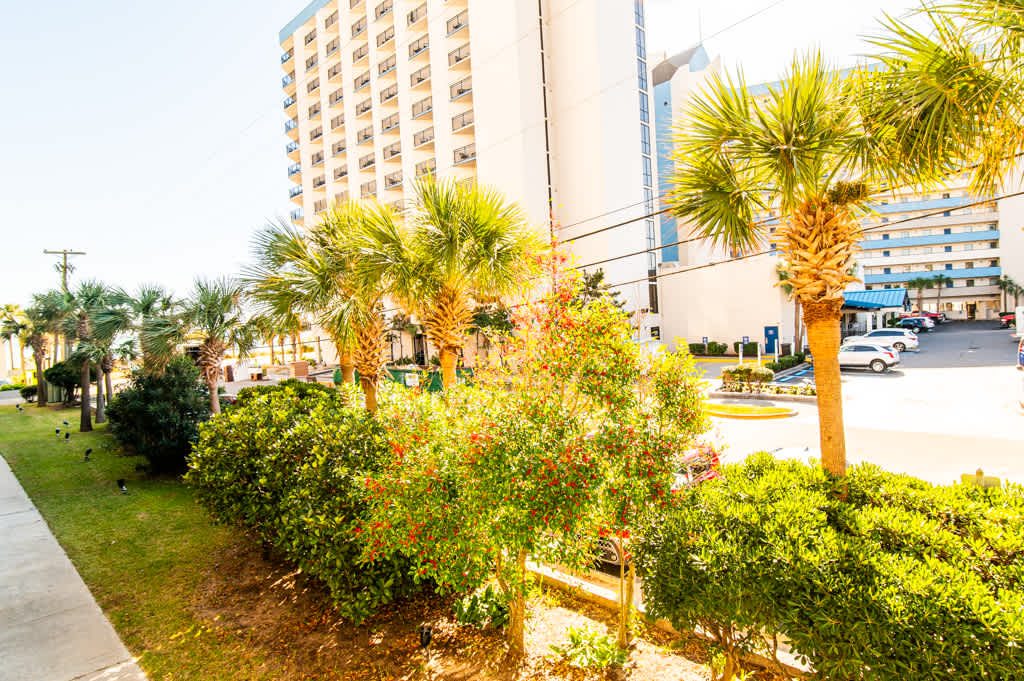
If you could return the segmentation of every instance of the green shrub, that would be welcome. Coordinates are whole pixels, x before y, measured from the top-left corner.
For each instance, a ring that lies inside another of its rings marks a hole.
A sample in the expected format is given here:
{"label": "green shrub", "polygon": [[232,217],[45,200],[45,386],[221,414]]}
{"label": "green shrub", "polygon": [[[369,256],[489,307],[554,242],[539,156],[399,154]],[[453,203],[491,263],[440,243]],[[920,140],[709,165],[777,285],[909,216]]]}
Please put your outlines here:
{"label": "green shrub", "polygon": [[707,350],[706,345],[702,343],[690,343],[689,346],[689,350],[692,355],[704,355]]}
{"label": "green shrub", "polygon": [[727,347],[726,344],[712,341],[707,344],[707,355],[718,356],[725,355],[727,351]]}
{"label": "green shrub", "polygon": [[588,628],[567,627],[568,642],[564,645],[550,645],[551,650],[558,654],[572,666],[585,669],[592,668],[620,667],[627,661],[629,652],[619,648],[615,640],[610,636]]}
{"label": "green shrub", "polygon": [[[69,404],[74,401],[76,392],[80,386],[82,366],[81,359],[73,356],[69,359],[57,363],[43,372],[44,379],[47,383],[63,390],[65,403]],[[96,382],[97,373],[94,367],[90,367],[90,382]]]}
{"label": "green shrub", "polygon": [[201,425],[200,438],[191,457],[185,481],[196,489],[196,497],[218,521],[241,526],[272,546],[284,557],[327,586],[341,615],[360,621],[380,606],[413,589],[407,563],[398,558],[382,559],[366,565],[361,560],[366,504],[365,490],[369,476],[377,472],[390,452],[383,425],[340,391],[302,393],[298,385],[288,384],[276,390],[255,393],[235,408]]}
{"label": "green shrub", "polygon": [[330,387],[316,382],[308,382],[293,378],[289,378],[276,384],[261,386],[254,386],[241,389],[237,396],[236,406],[243,406],[251,402],[258,396],[276,393],[285,390],[292,390],[300,399],[327,394],[336,394],[337,391]]}
{"label": "green shrub", "polygon": [[8,391],[21,390],[26,387],[24,383],[11,383],[0,386],[0,392]]}
{"label": "green shrub", "polygon": [[391,365],[396,366],[415,365],[417,364],[414,358],[405,356],[398,358],[391,363]]}
{"label": "green shrub", "polygon": [[509,618],[509,606],[507,601],[500,592],[495,590],[491,584],[484,589],[479,589],[463,597],[455,602],[453,610],[457,622],[480,629],[491,628],[502,628],[507,625]]}
{"label": "green shrub", "polygon": [[757,357],[759,343],[755,342],[751,342],[743,343],[738,341],[733,343],[733,351],[738,355],[741,344],[743,348],[743,353],[745,357]]}
{"label": "green shrub", "polygon": [[721,376],[724,384],[741,383],[747,383],[758,384],[771,382],[774,378],[774,372],[770,369],[766,367],[759,367],[752,364],[741,364],[722,368]]}
{"label": "green shrub", "polygon": [[20,389],[20,392],[22,399],[31,402],[35,401],[37,394],[37,385],[33,384]]}
{"label": "green shrub", "polygon": [[989,490],[963,485],[940,487],[865,465],[852,468],[846,480],[847,500],[841,498],[837,484],[816,464],[776,460],[765,453],[724,469],[719,479],[680,491],[672,509],[642,530],[637,553],[649,615],[668,618],[681,631],[699,626],[714,637],[733,665],[742,650],[767,650],[762,637],[742,632],[776,632],[787,639],[795,654],[809,663],[819,678],[886,681],[1015,679],[1024,677],[1024,491],[1020,486]]}
{"label": "green shrub", "polygon": [[147,458],[151,473],[184,472],[187,457],[198,435],[198,424],[209,417],[209,392],[194,363],[189,357],[177,357],[170,362],[161,375],[136,371],[128,387],[117,394],[107,409],[110,431],[120,443]]}
{"label": "green shrub", "polygon": [[805,356],[802,352],[797,354],[780,357],[778,361],[768,362],[763,366],[765,366],[775,372],[783,371],[794,367],[805,362]]}

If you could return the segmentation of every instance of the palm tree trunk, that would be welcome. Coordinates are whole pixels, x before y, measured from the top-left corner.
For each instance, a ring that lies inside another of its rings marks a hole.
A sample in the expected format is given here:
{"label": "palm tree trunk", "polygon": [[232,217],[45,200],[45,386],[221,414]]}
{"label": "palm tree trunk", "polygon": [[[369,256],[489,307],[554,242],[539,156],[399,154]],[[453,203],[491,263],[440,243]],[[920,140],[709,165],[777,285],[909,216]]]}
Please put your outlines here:
{"label": "palm tree trunk", "polygon": [[20,366],[22,374],[22,382],[27,384],[27,373],[25,367],[24,347],[19,340]]}
{"label": "palm tree trunk", "polygon": [[794,299],[794,314],[795,336],[794,338],[795,346],[792,351],[792,354],[800,353],[803,349],[802,324],[802,319],[801,315],[802,307],[799,299]]}
{"label": "palm tree trunk", "polygon": [[278,339],[280,347],[280,353],[282,364],[284,364],[286,360],[285,338],[282,334]]}
{"label": "palm tree trunk", "polygon": [[111,371],[104,371],[104,376],[106,391],[106,401],[109,403],[113,396]]}
{"label": "palm tree trunk", "polygon": [[39,354],[34,352],[34,359],[36,368],[37,390],[37,399],[36,403],[37,407],[47,407],[47,386],[43,375],[44,367],[44,358]]}
{"label": "palm tree trunk", "polygon": [[221,412],[218,390],[218,380],[216,374],[212,371],[206,371],[204,367],[204,372],[206,375],[206,380],[210,397],[210,410],[212,414],[220,414]]}
{"label": "palm tree trunk", "polygon": [[343,383],[350,384],[354,381],[355,375],[355,367],[353,354],[350,352],[341,352],[339,359],[340,367],[342,371]]}
{"label": "palm tree trunk", "polygon": [[918,288],[917,301],[917,310],[918,314],[923,314],[924,310],[923,309],[923,295],[924,287]]}
{"label": "palm tree trunk", "polygon": [[7,342],[9,347],[9,351],[10,363],[9,367],[10,369],[10,375],[13,379],[14,373],[14,360],[13,349],[14,337],[12,336]]}
{"label": "palm tree trunk", "polygon": [[[941,301],[941,293],[943,284],[940,282],[936,283],[937,297],[936,312],[942,314]],[[936,318],[937,324],[941,318]]]}
{"label": "palm tree trunk", "polygon": [[377,383],[368,378],[360,377],[360,384],[365,396],[365,407],[368,412],[372,414],[376,412],[378,408],[377,389]]}
{"label": "palm tree trunk", "polygon": [[91,362],[88,360],[83,360],[80,380],[81,396],[80,423],[80,432],[88,432],[92,431],[90,396],[90,389],[91,383],[90,378]]}
{"label": "palm tree trunk", "polygon": [[840,344],[840,325],[842,300],[804,302],[804,311],[810,348],[813,358],[819,417],[820,443],[823,469],[837,476],[844,476],[846,472],[846,453],[841,390],[841,376],[837,357]]}
{"label": "palm tree trunk", "polygon": [[298,361],[297,351],[298,349],[297,334],[291,333],[292,357],[292,361],[294,362]]}
{"label": "palm tree trunk", "polygon": [[270,356],[270,360],[272,367],[277,365],[276,359],[276,355],[273,336],[269,341]]}
{"label": "palm tree trunk", "polygon": [[[58,333],[53,333],[54,347],[54,351],[52,354],[50,365],[51,366],[59,361],[60,341],[60,337]],[[65,349],[65,359],[66,357],[66,347]]]}
{"label": "palm tree trunk", "polygon": [[100,366],[98,372],[96,386],[96,403],[97,401],[95,421],[97,424],[105,422],[105,410],[104,379],[105,373]]}
{"label": "palm tree trunk", "polygon": [[446,390],[454,387],[457,381],[456,366],[457,355],[455,349],[448,347],[442,347],[440,350],[440,363],[442,371],[443,386]]}

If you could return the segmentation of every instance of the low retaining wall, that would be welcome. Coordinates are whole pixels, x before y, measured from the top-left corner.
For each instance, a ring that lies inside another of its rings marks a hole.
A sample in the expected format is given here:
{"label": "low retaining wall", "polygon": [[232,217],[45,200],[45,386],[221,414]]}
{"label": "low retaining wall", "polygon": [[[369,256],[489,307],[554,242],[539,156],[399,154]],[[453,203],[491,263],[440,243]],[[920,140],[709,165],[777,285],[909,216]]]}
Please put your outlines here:
{"label": "low retaining wall", "polygon": [[710,391],[709,396],[713,398],[726,399],[744,399],[768,401],[797,402],[801,403],[816,404],[818,398],[813,395],[794,395],[763,393],[737,392],[716,391]]}

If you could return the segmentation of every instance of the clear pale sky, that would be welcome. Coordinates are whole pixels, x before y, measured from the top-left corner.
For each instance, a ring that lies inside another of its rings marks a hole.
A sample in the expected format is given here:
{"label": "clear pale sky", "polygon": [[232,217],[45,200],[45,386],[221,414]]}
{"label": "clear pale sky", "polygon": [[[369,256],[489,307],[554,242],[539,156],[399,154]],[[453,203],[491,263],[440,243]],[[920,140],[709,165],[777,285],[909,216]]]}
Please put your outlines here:
{"label": "clear pale sky", "polygon": [[[249,235],[269,219],[288,214],[284,121],[277,31],[304,7],[306,0],[282,0],[141,2],[126,0],[23,2],[0,0],[5,54],[0,73],[0,229],[4,251],[0,264],[0,303],[28,303],[29,295],[59,284],[53,256],[43,256],[42,250],[69,248],[88,252],[76,258],[73,282],[88,277],[131,288],[142,282],[159,282],[183,295],[196,275],[233,274],[247,260]],[[776,79],[795,51],[818,47],[835,62],[847,66],[868,49],[858,36],[871,31],[882,12],[903,13],[915,0],[783,0],[780,4],[705,43],[711,57],[721,54],[727,65],[742,64],[751,83]],[[646,0],[649,54],[682,50],[699,41],[698,10],[705,38],[770,4],[773,0]]]}

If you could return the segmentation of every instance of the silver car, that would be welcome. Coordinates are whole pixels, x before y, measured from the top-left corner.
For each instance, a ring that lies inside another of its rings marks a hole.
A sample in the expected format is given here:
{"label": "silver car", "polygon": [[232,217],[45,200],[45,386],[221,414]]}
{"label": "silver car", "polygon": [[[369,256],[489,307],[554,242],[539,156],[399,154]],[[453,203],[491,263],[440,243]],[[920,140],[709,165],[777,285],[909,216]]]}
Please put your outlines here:
{"label": "silver car", "polygon": [[899,353],[908,350],[917,350],[919,346],[918,337],[912,330],[897,328],[875,329],[863,335],[847,337],[843,340],[843,344],[863,342],[872,343],[897,350]]}
{"label": "silver car", "polygon": [[900,363],[899,353],[894,349],[884,347],[878,344],[865,342],[857,342],[851,343],[847,341],[840,347],[838,355],[839,364],[841,368],[868,368],[877,373],[882,373]]}

